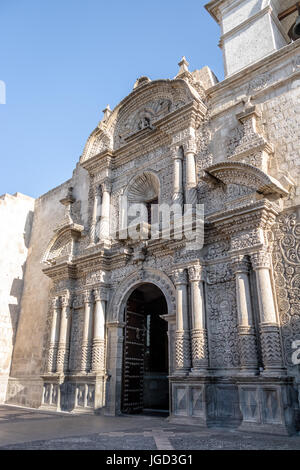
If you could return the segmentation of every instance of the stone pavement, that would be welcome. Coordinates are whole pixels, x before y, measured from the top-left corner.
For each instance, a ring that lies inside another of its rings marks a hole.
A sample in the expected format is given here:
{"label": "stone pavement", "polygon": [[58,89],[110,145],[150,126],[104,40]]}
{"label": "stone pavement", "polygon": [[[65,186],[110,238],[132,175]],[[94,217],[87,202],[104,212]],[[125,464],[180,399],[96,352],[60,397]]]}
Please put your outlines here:
{"label": "stone pavement", "polygon": [[0,409],[0,449],[73,450],[230,450],[300,450],[300,436],[284,437],[250,433],[214,428],[207,428],[169,423],[166,418],[154,416],[131,416],[109,417],[90,415],[71,415],[64,413],[55,413],[2,405]]}

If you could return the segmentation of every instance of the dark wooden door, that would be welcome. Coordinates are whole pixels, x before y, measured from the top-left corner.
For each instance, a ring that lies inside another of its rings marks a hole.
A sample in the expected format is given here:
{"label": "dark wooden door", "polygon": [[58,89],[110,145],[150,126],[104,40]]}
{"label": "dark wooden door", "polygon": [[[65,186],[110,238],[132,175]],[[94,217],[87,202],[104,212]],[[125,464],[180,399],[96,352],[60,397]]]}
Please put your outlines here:
{"label": "dark wooden door", "polygon": [[145,348],[145,321],[144,308],[141,301],[128,299],[127,306],[125,312],[125,337],[123,363],[123,376],[122,409],[123,413],[138,413],[143,411],[144,354]]}

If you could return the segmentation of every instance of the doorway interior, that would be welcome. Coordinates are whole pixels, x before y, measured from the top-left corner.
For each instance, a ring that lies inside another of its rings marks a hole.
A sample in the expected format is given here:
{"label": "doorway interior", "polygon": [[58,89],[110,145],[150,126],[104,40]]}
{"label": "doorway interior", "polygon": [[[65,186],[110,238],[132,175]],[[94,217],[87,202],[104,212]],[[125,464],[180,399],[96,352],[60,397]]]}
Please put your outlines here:
{"label": "doorway interior", "polygon": [[168,414],[169,410],[168,354],[167,322],[160,316],[167,314],[167,304],[163,293],[156,285],[145,283],[135,289],[130,296],[127,302],[124,314],[125,326],[123,356],[122,390],[121,411],[125,413]]}

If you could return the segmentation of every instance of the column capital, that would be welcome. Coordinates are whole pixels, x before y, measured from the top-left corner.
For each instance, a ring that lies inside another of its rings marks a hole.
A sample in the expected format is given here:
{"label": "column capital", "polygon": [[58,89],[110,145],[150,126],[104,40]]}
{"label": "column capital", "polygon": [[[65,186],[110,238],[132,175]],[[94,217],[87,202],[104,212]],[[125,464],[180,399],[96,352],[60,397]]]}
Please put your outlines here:
{"label": "column capital", "polygon": [[180,146],[178,145],[174,145],[176,146],[171,147],[171,155],[174,160],[182,160],[183,158],[182,150],[181,152],[180,150]]}
{"label": "column capital", "polygon": [[250,268],[250,263],[246,256],[242,255],[238,255],[240,256],[235,256],[231,258],[231,265],[234,273],[243,272],[248,273]]}
{"label": "column capital", "polygon": [[70,304],[70,296],[69,294],[65,294],[60,297],[61,305],[63,307],[68,307]]}
{"label": "column capital", "polygon": [[173,280],[175,285],[186,284],[187,284],[187,276],[186,269],[176,269],[178,270],[174,270],[172,274],[173,276]]}
{"label": "column capital", "polygon": [[94,298],[96,302],[99,301],[107,301],[108,297],[108,293],[106,288],[104,287],[100,287],[102,288],[93,289]]}
{"label": "column capital", "polygon": [[204,281],[204,270],[203,266],[199,265],[193,265],[195,266],[190,266],[188,267],[188,271],[189,281],[191,282],[200,281]]}
{"label": "column capital", "polygon": [[84,304],[92,303],[91,302],[91,290],[85,290],[83,293],[83,300]]}
{"label": "column capital", "polygon": [[257,252],[250,255],[251,263],[254,270],[266,268],[264,269],[270,269],[271,265],[271,262],[270,253],[265,251],[259,251],[261,252]]}
{"label": "column capital", "polygon": [[183,145],[183,146],[185,153],[191,153],[195,154],[197,150],[197,147],[195,139],[191,138],[190,137]]}
{"label": "column capital", "polygon": [[51,305],[53,310],[57,309],[59,306],[59,297],[56,296],[52,298],[51,301]]}
{"label": "column capital", "polygon": [[101,184],[101,188],[103,192],[109,192],[110,194],[112,187],[112,183],[110,179],[108,178],[106,178]]}

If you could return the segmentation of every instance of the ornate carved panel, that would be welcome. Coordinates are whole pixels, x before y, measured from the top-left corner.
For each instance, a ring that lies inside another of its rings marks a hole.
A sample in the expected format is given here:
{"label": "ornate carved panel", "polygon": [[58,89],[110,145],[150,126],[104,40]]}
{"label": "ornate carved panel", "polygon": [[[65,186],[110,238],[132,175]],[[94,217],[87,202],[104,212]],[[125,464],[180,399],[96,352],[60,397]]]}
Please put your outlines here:
{"label": "ornate carved panel", "polygon": [[292,342],[295,340],[300,340],[300,222],[295,211],[290,211],[279,216],[273,229],[274,239],[273,264],[278,306],[279,308],[279,315],[281,326],[281,331],[283,340],[284,358],[287,365],[292,366]]}
{"label": "ornate carved panel", "polygon": [[235,292],[235,281],[227,281],[225,282],[207,286],[207,304],[209,328],[209,340],[210,362],[211,367],[220,368],[224,368],[239,367],[238,339],[237,324],[237,312]]}

